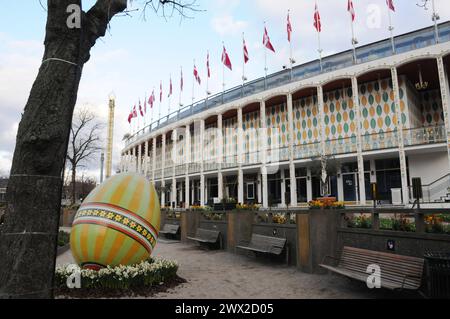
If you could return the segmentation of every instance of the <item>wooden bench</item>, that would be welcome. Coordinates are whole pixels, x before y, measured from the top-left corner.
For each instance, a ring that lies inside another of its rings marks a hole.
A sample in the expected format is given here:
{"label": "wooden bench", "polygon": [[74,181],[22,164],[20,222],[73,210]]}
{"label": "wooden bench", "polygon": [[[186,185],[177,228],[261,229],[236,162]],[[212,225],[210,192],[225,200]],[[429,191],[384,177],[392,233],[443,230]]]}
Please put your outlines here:
{"label": "wooden bench", "polygon": [[[421,286],[422,277],[423,273],[424,259],[413,257],[349,247],[344,247],[339,259],[334,257],[326,256],[320,266],[326,269],[339,274],[345,276],[361,281],[366,282],[369,275],[367,271],[369,265],[378,265],[381,270],[381,287],[393,290],[399,289],[418,290]],[[335,264],[331,265],[325,263],[327,259],[334,260]]]}
{"label": "wooden bench", "polygon": [[[251,251],[258,253],[271,254],[279,256],[283,253],[285,247],[287,242],[286,238],[282,238],[266,236],[257,234],[252,234],[250,242],[246,245],[240,245],[236,247],[244,250]],[[288,261],[288,254],[286,254],[287,263]]]}
{"label": "wooden bench", "polygon": [[221,235],[220,231],[214,230],[210,230],[199,228],[198,228],[196,232],[195,237],[187,237],[187,239],[195,241],[200,243],[203,244],[211,245],[218,244],[220,245],[220,249],[222,249],[222,244]]}
{"label": "wooden bench", "polygon": [[165,224],[163,228],[159,233],[166,236],[167,237],[176,237],[180,232],[180,225],[170,224]]}

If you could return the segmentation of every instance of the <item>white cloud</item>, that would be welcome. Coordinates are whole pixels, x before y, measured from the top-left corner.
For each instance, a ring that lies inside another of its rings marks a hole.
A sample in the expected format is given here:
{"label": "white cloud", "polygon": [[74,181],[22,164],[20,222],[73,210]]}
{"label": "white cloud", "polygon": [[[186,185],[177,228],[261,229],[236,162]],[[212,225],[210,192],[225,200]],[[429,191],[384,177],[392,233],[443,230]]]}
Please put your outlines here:
{"label": "white cloud", "polygon": [[236,35],[243,32],[248,25],[248,22],[244,21],[235,20],[232,15],[226,14],[225,15],[219,16],[214,17],[211,21],[212,26],[215,31],[222,36],[227,35]]}

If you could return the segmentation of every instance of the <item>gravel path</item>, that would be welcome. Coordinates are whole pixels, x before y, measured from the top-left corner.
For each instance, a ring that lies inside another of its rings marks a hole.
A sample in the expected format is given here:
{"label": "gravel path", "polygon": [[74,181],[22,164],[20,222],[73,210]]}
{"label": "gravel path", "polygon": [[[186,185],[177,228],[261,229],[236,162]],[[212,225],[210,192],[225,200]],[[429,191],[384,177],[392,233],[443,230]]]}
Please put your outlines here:
{"label": "gravel path", "polygon": [[[178,275],[188,281],[187,282],[166,293],[160,293],[156,298],[185,299],[199,298],[226,299],[268,299],[272,298],[279,299],[325,299],[380,298],[399,298],[408,296],[384,290],[370,290],[363,284],[343,277],[332,275],[314,275],[303,273],[292,267],[271,263],[264,259],[237,255],[221,251],[208,251],[191,244],[187,245],[176,242],[174,243],[160,241],[154,253],[155,256],[178,261],[180,266]],[[74,262],[69,251],[58,257],[57,262],[59,264]]]}

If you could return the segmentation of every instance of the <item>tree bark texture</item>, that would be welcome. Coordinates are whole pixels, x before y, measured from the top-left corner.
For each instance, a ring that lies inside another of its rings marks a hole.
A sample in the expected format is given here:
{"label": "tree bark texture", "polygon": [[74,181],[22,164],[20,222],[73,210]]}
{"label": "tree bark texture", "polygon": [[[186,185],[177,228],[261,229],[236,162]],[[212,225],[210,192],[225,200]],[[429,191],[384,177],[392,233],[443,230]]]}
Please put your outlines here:
{"label": "tree bark texture", "polygon": [[[100,0],[86,13],[82,12],[81,28],[69,29],[66,22],[70,14],[66,12],[68,6],[75,4],[81,6],[81,0],[48,0],[48,12],[43,62],[33,85],[19,126],[7,194],[7,208],[4,222],[0,227],[0,298],[53,298],[53,281],[55,265],[63,179],[62,179],[73,113],[83,66],[89,59],[90,50],[98,38],[104,36],[110,19],[117,13],[126,9],[127,0]],[[61,59],[72,63],[48,59]]]}

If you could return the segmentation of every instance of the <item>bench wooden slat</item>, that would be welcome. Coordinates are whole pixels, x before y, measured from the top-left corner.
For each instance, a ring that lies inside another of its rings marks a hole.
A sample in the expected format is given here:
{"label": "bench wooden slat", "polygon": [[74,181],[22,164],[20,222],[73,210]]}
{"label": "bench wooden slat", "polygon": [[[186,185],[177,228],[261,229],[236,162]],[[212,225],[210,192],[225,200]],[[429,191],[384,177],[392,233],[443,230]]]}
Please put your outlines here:
{"label": "bench wooden slat", "polygon": [[252,234],[251,241],[246,245],[241,245],[236,247],[238,248],[258,252],[264,253],[268,253],[276,255],[280,255],[283,251],[287,241],[286,238],[273,237],[262,235],[256,234]]}
{"label": "bench wooden slat", "polygon": [[367,250],[346,246],[343,250],[337,267],[321,264],[321,267],[348,277],[365,282],[369,275],[366,271],[369,265],[379,265],[381,272],[381,285],[386,288],[391,289],[411,289],[415,290],[420,288],[423,271],[424,260],[420,258]]}
{"label": "bench wooden slat", "polygon": [[180,229],[180,226],[178,225],[170,224],[166,224],[162,227],[164,228],[158,233],[163,234],[168,234],[177,235]]}
{"label": "bench wooden slat", "polygon": [[196,233],[195,237],[187,237],[188,239],[199,242],[204,243],[208,243],[213,244],[218,242],[220,237],[220,231],[210,230],[198,228],[196,232]]}

